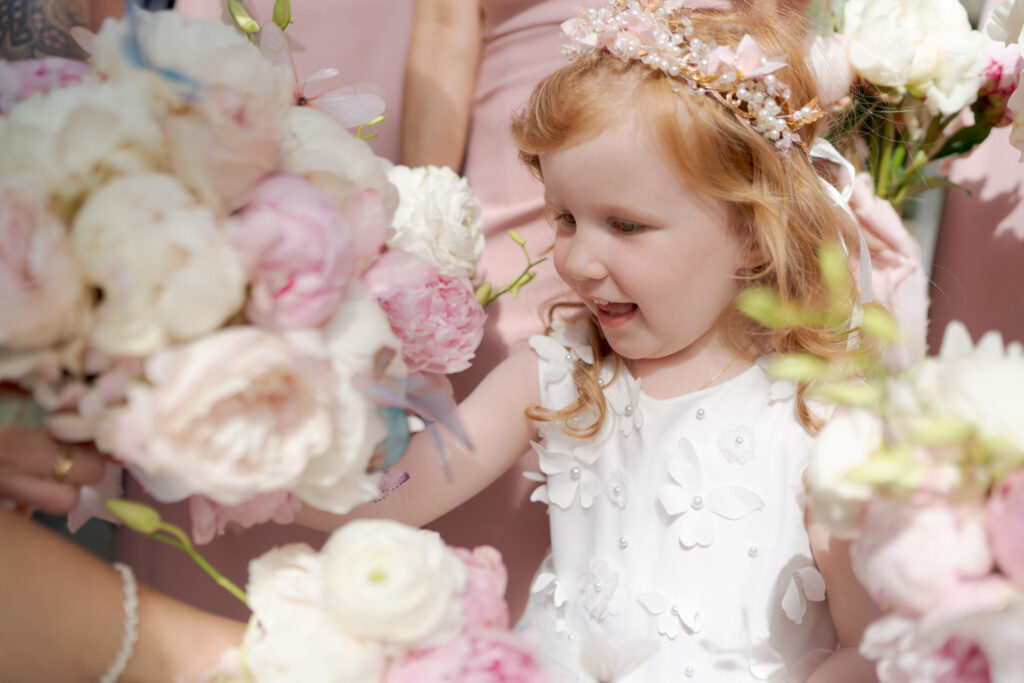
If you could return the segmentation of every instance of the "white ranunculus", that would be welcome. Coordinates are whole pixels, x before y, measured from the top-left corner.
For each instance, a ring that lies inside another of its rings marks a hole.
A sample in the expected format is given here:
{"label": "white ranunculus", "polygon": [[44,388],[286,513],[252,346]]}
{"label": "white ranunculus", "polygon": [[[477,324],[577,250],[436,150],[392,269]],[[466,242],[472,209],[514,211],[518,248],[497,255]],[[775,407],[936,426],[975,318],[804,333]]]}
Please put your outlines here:
{"label": "white ranunculus", "polygon": [[896,88],[906,88],[923,96],[930,111],[948,114],[957,112],[976,98],[987,60],[985,39],[978,31],[972,30],[965,9],[958,0],[850,0],[845,6],[843,32],[847,45],[847,53],[855,73],[874,84]]}
{"label": "white ranunculus", "polygon": [[375,155],[367,143],[352,135],[331,115],[310,107],[290,107],[285,123],[285,139],[282,145],[279,170],[298,173],[328,193],[346,215],[348,206],[362,190],[371,189],[379,193],[384,209],[386,222],[390,223],[398,202],[398,190],[387,180],[386,170],[388,162]]}
{"label": "white ranunculus", "polygon": [[323,546],[324,602],[343,629],[354,636],[406,647],[427,647],[454,637],[461,629],[464,619],[459,595],[466,589],[466,569],[435,532],[412,528],[389,520],[359,520],[348,524],[334,533]]}
{"label": "white ranunculus", "polygon": [[[345,512],[377,494],[377,475],[365,475],[368,459],[375,436],[367,425],[373,412],[366,399],[350,388],[346,389],[334,372],[319,331],[299,331],[277,334],[250,327],[229,327],[192,343],[155,354],[146,361],[145,382],[129,387],[126,406],[112,410],[99,425],[96,444],[128,463],[143,481],[148,491],[161,501],[174,501],[198,493],[225,505],[237,505],[261,493],[291,490],[305,500],[300,484],[326,470],[338,490],[322,492],[314,504],[334,512]],[[361,486],[349,485],[345,476],[359,479]]]}
{"label": "white ranunculus", "polygon": [[74,260],[63,222],[48,208],[45,197],[36,184],[25,178],[0,177],[0,252],[0,290],[3,294],[0,303],[0,346],[9,349],[29,349],[45,347],[67,341],[81,328],[88,311],[89,302],[79,270]]}
{"label": "white ranunculus", "polygon": [[85,279],[103,292],[103,299],[97,311],[92,340],[96,348],[113,354],[144,356],[174,342],[190,340],[215,330],[242,307],[246,281],[243,266],[208,208],[199,205],[174,177],[160,174],[142,174],[114,180],[90,195],[74,220],[71,240]]}
{"label": "white ranunculus", "polygon": [[872,488],[865,484],[848,481],[844,478],[852,469],[864,463],[883,443],[883,424],[876,414],[860,409],[835,414],[817,435],[807,473],[807,483],[809,491],[809,506],[815,520],[823,524],[837,537],[848,538],[855,536],[856,528],[865,505],[872,495]]}
{"label": "white ranunculus", "polygon": [[111,178],[151,171],[166,167],[167,159],[158,119],[164,110],[148,98],[145,91],[128,83],[84,82],[18,103],[0,123],[0,175],[31,173],[65,206],[74,206],[83,195],[104,183]]}
{"label": "white ranunculus", "polygon": [[389,181],[397,187],[399,194],[399,204],[392,223],[395,233],[388,241],[389,246],[418,254],[431,261],[445,274],[470,278],[474,277],[484,246],[484,238],[481,226],[481,209],[466,180],[447,167],[429,166],[411,168],[399,165],[391,168],[387,174]]}
{"label": "white ranunculus", "polygon": [[124,44],[130,33],[130,22],[126,19],[107,18],[88,46],[93,69],[112,81],[144,82],[154,95],[161,93],[174,99],[176,90],[188,87],[156,73],[155,69],[167,71],[205,86],[216,85],[229,86],[246,93],[266,111],[282,115],[292,103],[293,74],[287,66],[276,64],[267,59],[238,31],[225,23],[202,20],[186,20],[179,12],[139,12],[138,17],[138,39],[143,55],[153,69],[141,69],[131,61]]}
{"label": "white ranunculus", "polygon": [[325,610],[322,598],[323,578],[321,556],[306,544],[289,544],[272,550],[250,562],[247,595],[255,624],[246,634],[243,650],[246,665],[260,683],[288,683],[295,681],[314,683],[362,683],[379,680],[384,668],[385,659],[381,646],[373,641],[356,638],[344,631],[330,613]]}

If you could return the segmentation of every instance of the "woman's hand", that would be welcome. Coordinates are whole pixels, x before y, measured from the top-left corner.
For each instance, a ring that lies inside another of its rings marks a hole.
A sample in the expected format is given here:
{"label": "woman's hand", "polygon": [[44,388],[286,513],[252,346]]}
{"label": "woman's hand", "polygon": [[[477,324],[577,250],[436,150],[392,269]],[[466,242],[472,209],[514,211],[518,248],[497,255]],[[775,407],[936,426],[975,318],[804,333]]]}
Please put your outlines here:
{"label": "woman's hand", "polygon": [[43,429],[10,426],[0,429],[0,499],[8,499],[52,515],[66,514],[78,503],[80,487],[98,483],[104,474],[105,460],[90,446],[64,444],[56,441]]}

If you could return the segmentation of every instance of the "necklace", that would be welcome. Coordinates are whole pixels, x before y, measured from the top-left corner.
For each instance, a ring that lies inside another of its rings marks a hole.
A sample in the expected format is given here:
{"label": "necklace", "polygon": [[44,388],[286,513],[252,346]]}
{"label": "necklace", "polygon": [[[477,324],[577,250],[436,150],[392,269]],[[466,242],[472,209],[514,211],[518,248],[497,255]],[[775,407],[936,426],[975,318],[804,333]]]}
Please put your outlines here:
{"label": "necklace", "polygon": [[696,391],[701,391],[709,387],[725,373],[739,358],[739,354],[732,357],[724,367],[720,370],[708,381],[697,389]]}

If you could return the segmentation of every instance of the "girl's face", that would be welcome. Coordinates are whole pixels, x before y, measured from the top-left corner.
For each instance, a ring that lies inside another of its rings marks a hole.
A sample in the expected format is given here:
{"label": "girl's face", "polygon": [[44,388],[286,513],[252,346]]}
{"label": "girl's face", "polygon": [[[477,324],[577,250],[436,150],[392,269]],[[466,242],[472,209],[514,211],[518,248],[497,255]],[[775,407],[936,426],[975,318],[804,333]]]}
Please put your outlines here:
{"label": "girl's face", "polygon": [[[718,343],[713,324],[738,293],[740,281],[734,276],[746,263],[729,229],[724,206],[697,195],[633,127],[620,124],[589,140],[539,155],[548,212],[556,232],[553,259],[558,273],[596,317],[610,345],[620,356],[637,361],[657,361],[650,369],[685,361]],[[633,365],[642,376],[641,362]]]}

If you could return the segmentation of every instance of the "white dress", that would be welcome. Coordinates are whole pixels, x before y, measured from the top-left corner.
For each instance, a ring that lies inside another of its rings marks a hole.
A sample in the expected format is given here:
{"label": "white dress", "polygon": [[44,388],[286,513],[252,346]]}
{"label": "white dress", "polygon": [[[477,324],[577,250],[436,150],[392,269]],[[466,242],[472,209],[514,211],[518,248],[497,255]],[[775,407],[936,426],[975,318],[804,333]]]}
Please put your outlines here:
{"label": "white dress", "polygon": [[[813,562],[803,518],[801,477],[812,439],[794,417],[795,386],[771,380],[757,364],[739,375],[705,390],[669,399],[648,397],[625,369],[604,388],[608,415],[602,434],[585,440],[568,435],[562,423],[539,423],[543,444],[535,444],[542,472],[533,499],[549,504],[552,550],[535,575],[529,603],[517,629],[536,637],[544,664],[558,681],[686,682],[802,681],[835,646],[835,635],[825,602],[824,583]],[[551,335],[533,337],[530,343],[538,354],[542,405],[560,409],[576,399],[570,366],[578,358],[592,363],[592,354],[581,326],[559,323]],[[613,365],[609,360],[602,369],[602,384],[610,381]]]}

